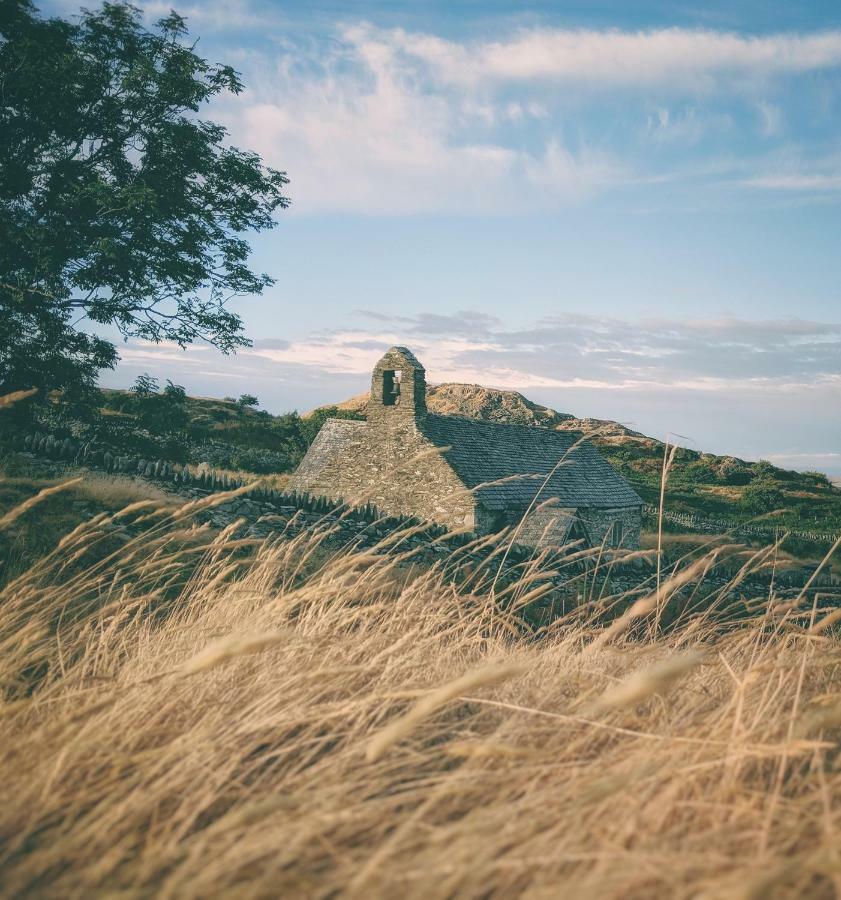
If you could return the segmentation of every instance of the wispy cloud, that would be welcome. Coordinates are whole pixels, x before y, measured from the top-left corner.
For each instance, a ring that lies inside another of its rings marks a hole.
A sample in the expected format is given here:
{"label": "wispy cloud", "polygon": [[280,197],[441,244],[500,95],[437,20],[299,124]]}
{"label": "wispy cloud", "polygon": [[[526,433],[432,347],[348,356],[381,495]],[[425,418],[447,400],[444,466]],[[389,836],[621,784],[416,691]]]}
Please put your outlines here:
{"label": "wispy cloud", "polygon": [[841,174],[805,173],[791,173],[767,174],[744,180],[743,184],[752,188],[796,192],[800,191],[815,192],[836,191],[841,190]]}
{"label": "wispy cloud", "polygon": [[490,80],[516,82],[536,80],[576,81],[615,87],[636,84],[691,82],[697,86],[711,86],[714,80],[812,71],[841,66],[841,30],[808,35],[782,34],[757,37],[716,31],[672,28],[636,32],[580,30],[545,28],[524,30],[508,40],[460,43],[434,36],[361,26],[348,31],[348,36],[368,52],[402,53],[424,62],[439,81],[473,86]]}
{"label": "wispy cloud", "polygon": [[556,317],[515,329],[479,311],[449,315],[423,314],[415,316],[361,315],[364,326],[321,332],[286,341],[262,340],[233,357],[223,357],[211,348],[194,346],[184,352],[173,346],[132,342],[120,350],[124,360],[106,383],[124,387],[142,370],[182,383],[193,393],[221,396],[247,389],[275,412],[333,403],[367,389],[372,366],[392,344],[409,344],[425,365],[431,382],[456,381],[514,390],[568,413],[619,420],[647,434],[662,435],[667,430],[687,436],[702,449],[754,458],[771,456],[779,465],[841,473],[837,409],[841,408],[841,324],[783,318],[761,321],[730,318],[687,320],[652,319],[634,321],[583,315]]}
{"label": "wispy cloud", "polygon": [[[269,163],[291,174],[292,214],[355,213],[369,215],[502,214],[552,211],[606,196],[620,200],[636,191],[634,209],[676,202],[673,186],[687,187],[701,203],[716,203],[724,195],[749,191],[752,203],[777,201],[759,192],[787,192],[786,204],[837,198],[840,170],[809,164],[810,154],[831,145],[826,133],[837,134],[838,70],[841,66],[841,30],[753,35],[706,29],[666,28],[638,30],[537,27],[493,31],[492,19],[479,39],[469,33],[457,40],[424,31],[382,27],[358,18],[348,4],[342,21],[329,21],[325,7],[308,15],[266,0],[189,0],[174,6],[187,17],[191,35],[201,37],[200,53],[232,63],[243,75],[247,90],[239,98],[222,100],[211,113],[228,125],[233,143],[257,150]],[[769,168],[766,154],[787,139],[799,142],[800,168]],[[170,0],[137,0],[148,23],[170,11]],[[44,0],[48,11],[77,12],[75,0]],[[709,171],[712,164],[724,169],[717,180]]]}
{"label": "wispy cloud", "polygon": [[307,213],[331,210],[384,214],[450,211],[479,213],[544,208],[579,199],[624,176],[623,165],[610,153],[579,141],[574,148],[554,133],[538,144],[513,146],[509,136],[489,132],[498,115],[517,123],[534,114],[538,108],[518,105],[519,116],[512,116],[512,102],[502,106],[429,91],[418,73],[404,67],[395,59],[352,44],[338,44],[316,50],[316,58],[296,51],[271,60],[256,55],[243,61],[250,69],[250,91],[245,101],[223,107],[221,112],[237,142],[256,148],[268,161],[291,172],[293,207]]}
{"label": "wispy cloud", "polygon": [[[250,88],[242,98],[219,108],[237,143],[256,148],[269,162],[290,172],[294,209],[304,213],[332,211],[378,214],[458,213],[487,214],[550,210],[619,188],[658,184],[666,171],[673,182],[681,170],[702,171],[706,146],[721,159],[722,142],[761,139],[754,155],[780,137],[787,114],[775,82],[841,66],[841,31],[749,37],[720,32],[673,29],[640,32],[533,29],[499,41],[451,41],[434,35],[356,24],[337,27],[330,40],[316,38],[278,41],[272,50],[241,49],[237,61]],[[750,187],[780,187],[793,181],[760,169]],[[731,162],[730,188],[743,187],[744,150]],[[668,156],[695,147],[692,164]],[[835,187],[826,176],[822,186]]]}
{"label": "wispy cloud", "polygon": [[[451,316],[423,313],[416,316],[374,316],[373,328],[328,331],[293,341],[259,341],[222,366],[234,371],[252,367],[255,372],[303,372],[366,377],[387,347],[408,342],[423,359],[431,380],[469,382],[516,390],[562,388],[663,393],[726,393],[737,389],[761,396],[821,389],[841,392],[841,323],[822,323],[795,319],[754,321],[731,318],[686,320],[651,319],[635,321],[584,315],[567,315],[543,319],[529,327],[512,328],[481,312],[465,311]],[[210,349],[197,347],[184,354],[172,346],[133,344],[121,353],[127,362],[180,360],[185,367],[207,368]]]}

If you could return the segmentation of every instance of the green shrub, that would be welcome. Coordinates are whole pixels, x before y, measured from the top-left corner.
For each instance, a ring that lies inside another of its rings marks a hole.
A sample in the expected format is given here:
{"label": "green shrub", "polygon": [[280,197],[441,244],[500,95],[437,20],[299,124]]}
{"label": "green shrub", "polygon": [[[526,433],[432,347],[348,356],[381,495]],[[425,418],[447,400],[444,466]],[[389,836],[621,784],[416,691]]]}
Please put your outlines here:
{"label": "green shrub", "polygon": [[779,508],[783,502],[783,496],[772,479],[765,477],[758,477],[749,483],[742,492],[741,504],[747,511],[756,514],[761,514]]}

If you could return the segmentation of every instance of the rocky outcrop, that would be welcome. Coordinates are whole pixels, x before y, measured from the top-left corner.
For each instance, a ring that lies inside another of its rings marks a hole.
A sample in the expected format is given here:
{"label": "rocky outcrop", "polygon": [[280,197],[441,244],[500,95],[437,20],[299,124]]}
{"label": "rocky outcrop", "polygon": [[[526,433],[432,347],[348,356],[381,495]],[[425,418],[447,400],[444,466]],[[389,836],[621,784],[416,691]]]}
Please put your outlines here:
{"label": "rocky outcrop", "polygon": [[[578,418],[570,414],[560,412],[533,402],[518,392],[488,388],[474,384],[444,383],[427,387],[426,401],[429,412],[444,415],[453,415],[499,423],[535,426],[567,431],[596,432],[602,437],[645,438],[641,434],[613,421],[588,418]],[[369,395],[365,392],[336,405],[336,409],[367,415]]]}

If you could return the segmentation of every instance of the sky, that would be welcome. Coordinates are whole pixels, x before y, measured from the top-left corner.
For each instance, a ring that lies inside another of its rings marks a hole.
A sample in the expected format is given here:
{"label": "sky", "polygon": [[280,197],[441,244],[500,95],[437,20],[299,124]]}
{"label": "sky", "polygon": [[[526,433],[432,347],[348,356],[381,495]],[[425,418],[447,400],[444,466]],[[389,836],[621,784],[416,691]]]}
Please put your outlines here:
{"label": "sky", "polygon": [[[228,358],[205,346],[187,349],[131,341],[120,345],[121,365],[101,382],[123,388],[144,370],[206,397],[254,393],[269,411],[303,410],[365,391],[374,362],[392,344],[408,345],[425,364],[430,382],[461,381],[511,389],[566,413],[618,420],[642,432],[699,449],[841,475],[841,4],[767,0],[673,2],[608,0],[504,3],[493,0],[275,3],[258,0],[190,0],[178,5],[203,56],[240,70],[247,89],[237,97],[221,97],[204,115],[227,126],[231,141],[289,173],[291,205],[273,231],[253,237],[252,265],[278,279],[264,295],[235,302],[254,346]],[[43,13],[71,15],[77,4],[55,0],[40,5]],[[150,22],[168,11],[171,3],[139,2]]]}

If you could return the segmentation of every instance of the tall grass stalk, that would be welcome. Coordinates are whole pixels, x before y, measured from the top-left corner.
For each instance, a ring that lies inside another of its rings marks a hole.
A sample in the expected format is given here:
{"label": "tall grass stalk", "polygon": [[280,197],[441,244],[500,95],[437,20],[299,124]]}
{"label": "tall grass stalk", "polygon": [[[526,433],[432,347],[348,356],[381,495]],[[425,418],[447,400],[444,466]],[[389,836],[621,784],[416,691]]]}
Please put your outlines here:
{"label": "tall grass stalk", "polygon": [[[0,784],[0,895],[214,898],[218,896],[395,897],[833,897],[841,890],[841,770],[836,764],[841,728],[841,653],[831,599],[809,590],[787,605],[766,594],[740,597],[741,618],[726,622],[734,586],[698,593],[716,566],[745,548],[717,546],[674,565],[662,581],[645,576],[632,591],[616,591],[589,571],[590,592],[536,632],[520,622],[516,609],[540,600],[549,576],[543,556],[521,565],[518,581],[497,579],[507,537],[480,538],[426,565],[415,564],[404,535],[390,535],[377,547],[340,546],[331,524],[258,542],[243,538],[236,525],[218,533],[196,522],[197,506],[152,511],[141,502],[78,529],[0,592]],[[681,607],[672,624],[649,625],[675,602]],[[767,563],[767,553],[740,558],[748,572]],[[128,529],[118,550],[106,543],[113,528]],[[569,551],[595,566],[600,552]],[[622,560],[605,552],[604,570]],[[742,594],[754,583],[739,572]],[[473,561],[482,546],[484,567]]]}

